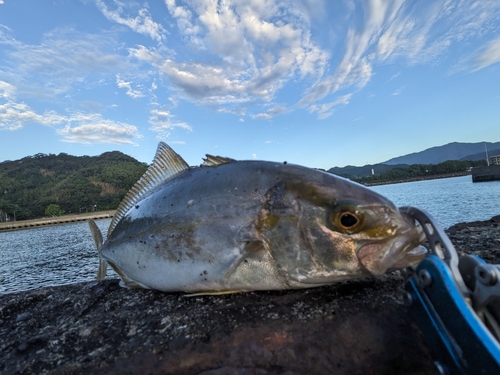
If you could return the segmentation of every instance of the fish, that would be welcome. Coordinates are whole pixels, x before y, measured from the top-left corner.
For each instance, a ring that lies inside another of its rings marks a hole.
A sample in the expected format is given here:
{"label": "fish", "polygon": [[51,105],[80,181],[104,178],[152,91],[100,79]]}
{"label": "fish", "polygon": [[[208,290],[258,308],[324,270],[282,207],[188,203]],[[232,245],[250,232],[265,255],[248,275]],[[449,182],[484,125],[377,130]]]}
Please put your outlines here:
{"label": "fish", "polygon": [[285,162],[249,160],[238,161],[230,158],[208,155],[200,166],[191,167],[167,144],[160,142],[152,164],[122,200],[110,224],[105,241],[96,223],[90,219],[89,224],[99,257],[98,280],[104,279],[109,264],[121,278],[121,285],[130,288],[143,288],[171,292],[217,294],[264,290],[279,290],[309,288],[372,275],[381,275],[389,270],[416,265],[427,252],[420,245],[425,238],[419,224],[403,213],[388,199],[364,186],[327,172]]}

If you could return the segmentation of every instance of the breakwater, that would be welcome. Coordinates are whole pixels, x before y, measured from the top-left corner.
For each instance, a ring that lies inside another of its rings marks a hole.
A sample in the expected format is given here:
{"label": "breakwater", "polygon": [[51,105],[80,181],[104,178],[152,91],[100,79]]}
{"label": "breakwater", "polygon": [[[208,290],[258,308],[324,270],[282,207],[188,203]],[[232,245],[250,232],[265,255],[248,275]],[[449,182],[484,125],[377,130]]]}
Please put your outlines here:
{"label": "breakwater", "polygon": [[472,181],[475,182],[493,181],[500,180],[500,165],[489,165],[491,166],[474,167],[472,170]]}
{"label": "breakwater", "polygon": [[44,226],[62,224],[74,222],[86,221],[90,219],[96,220],[101,219],[110,218],[114,216],[115,210],[105,211],[89,213],[68,215],[60,216],[56,217],[27,220],[4,222],[0,223],[0,232],[27,229]]}
{"label": "breakwater", "polygon": [[448,178],[459,177],[469,175],[472,173],[467,171],[468,172],[455,172],[451,173],[434,175],[426,176],[413,177],[404,179],[391,180],[383,181],[378,181],[374,182],[364,183],[365,186],[375,186],[393,184],[412,182],[418,181],[422,181]]}

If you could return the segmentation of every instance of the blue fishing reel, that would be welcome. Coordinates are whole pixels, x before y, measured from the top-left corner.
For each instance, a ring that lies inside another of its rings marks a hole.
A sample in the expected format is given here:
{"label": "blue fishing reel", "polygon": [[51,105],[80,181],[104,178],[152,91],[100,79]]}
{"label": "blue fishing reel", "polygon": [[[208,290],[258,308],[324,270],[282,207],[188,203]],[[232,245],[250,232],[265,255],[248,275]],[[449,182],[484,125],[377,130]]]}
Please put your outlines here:
{"label": "blue fishing reel", "polygon": [[430,252],[415,269],[409,269],[405,286],[406,292],[405,301],[415,321],[425,336],[426,341],[436,358],[435,366],[438,374],[500,374],[500,266],[488,264],[480,257],[469,255],[459,257],[452,243],[443,230],[429,214],[422,210],[412,207],[403,207],[399,210],[413,217],[421,226],[425,233],[430,246]]}

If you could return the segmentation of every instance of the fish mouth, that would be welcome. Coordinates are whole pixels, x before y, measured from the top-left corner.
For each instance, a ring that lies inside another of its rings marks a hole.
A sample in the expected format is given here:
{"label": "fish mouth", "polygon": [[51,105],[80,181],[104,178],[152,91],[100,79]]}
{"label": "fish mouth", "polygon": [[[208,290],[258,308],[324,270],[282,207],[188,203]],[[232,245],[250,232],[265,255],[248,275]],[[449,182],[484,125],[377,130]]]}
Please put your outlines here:
{"label": "fish mouth", "polygon": [[393,237],[382,241],[366,243],[359,248],[357,252],[358,260],[368,271],[374,275],[382,275],[390,269],[404,268],[415,265],[420,262],[427,252],[427,248],[420,246],[425,240],[425,234],[420,225],[415,223],[414,219],[402,212],[403,222]]}

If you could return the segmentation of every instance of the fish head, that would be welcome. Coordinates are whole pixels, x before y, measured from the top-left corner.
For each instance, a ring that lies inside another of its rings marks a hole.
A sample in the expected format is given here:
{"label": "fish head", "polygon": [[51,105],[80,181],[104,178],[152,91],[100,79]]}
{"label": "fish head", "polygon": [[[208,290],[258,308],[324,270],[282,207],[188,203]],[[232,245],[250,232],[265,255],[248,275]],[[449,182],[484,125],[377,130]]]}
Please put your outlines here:
{"label": "fish head", "polygon": [[[283,209],[278,221],[275,217],[274,235],[267,236],[271,242],[279,237],[293,239],[286,243],[276,244],[270,247],[279,266],[291,279],[301,284],[322,284],[372,275],[380,275],[391,269],[402,268],[416,264],[422,259],[426,252],[425,248],[418,246],[426,239],[422,229],[412,218],[399,211],[397,207],[386,198],[363,186],[327,173],[319,178],[312,177],[288,181],[282,201],[288,203],[288,211]],[[271,207],[281,207],[278,203]]]}
{"label": "fish head", "polygon": [[[406,214],[401,212],[391,203],[387,203],[345,202],[341,201],[329,214],[329,228],[337,233],[336,238],[342,238],[356,254],[358,261],[370,274],[379,275],[390,269],[403,268],[414,265],[419,262],[428,251],[419,245],[426,239],[423,230],[414,220]],[[375,196],[371,199],[379,198]]]}

